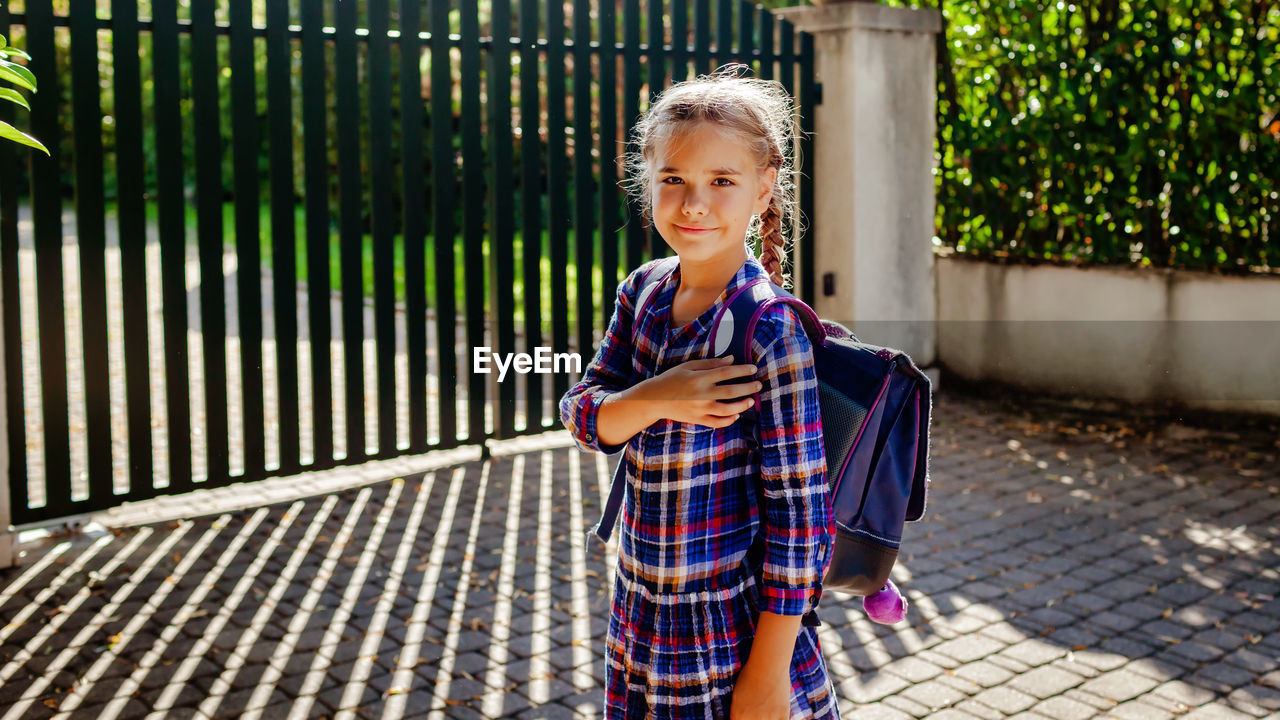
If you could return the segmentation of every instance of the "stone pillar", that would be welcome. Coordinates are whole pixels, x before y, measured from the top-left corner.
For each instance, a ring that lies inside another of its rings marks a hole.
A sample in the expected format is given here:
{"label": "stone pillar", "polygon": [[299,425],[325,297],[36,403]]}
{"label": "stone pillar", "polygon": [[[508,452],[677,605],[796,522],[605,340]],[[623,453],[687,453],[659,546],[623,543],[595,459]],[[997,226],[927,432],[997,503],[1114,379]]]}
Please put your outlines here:
{"label": "stone pillar", "polygon": [[[847,324],[862,341],[903,350],[923,369],[936,361],[936,285],[932,239],[935,234],[935,184],[936,35],[941,31],[940,11],[885,7],[860,1],[812,7],[784,8],[773,12],[813,35],[816,73],[823,94],[814,119],[815,308],[822,317]],[[827,289],[823,276],[830,276],[832,286]]]}

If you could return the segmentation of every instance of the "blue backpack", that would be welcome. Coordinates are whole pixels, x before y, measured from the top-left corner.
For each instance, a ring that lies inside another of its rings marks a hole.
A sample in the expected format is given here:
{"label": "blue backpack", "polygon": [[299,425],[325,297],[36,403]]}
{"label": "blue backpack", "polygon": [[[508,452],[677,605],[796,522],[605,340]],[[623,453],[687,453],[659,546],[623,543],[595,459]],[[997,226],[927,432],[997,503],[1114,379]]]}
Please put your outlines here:
{"label": "blue backpack", "polygon": [[[716,357],[731,351],[737,363],[752,363],[750,343],[757,321],[770,306],[782,302],[795,308],[813,345],[831,503],[837,530],[831,562],[823,580],[823,588],[861,596],[873,595],[884,587],[897,557],[905,522],[922,518],[928,481],[928,448],[931,383],[906,354],[896,350],[863,343],[841,324],[820,320],[807,304],[763,277],[735,292],[715,319],[710,343]],[[607,544],[623,499],[625,463],[619,463],[600,522],[591,531]],[[670,257],[653,264],[641,278],[635,313],[637,318],[659,282],[673,271],[679,259]],[[746,377],[732,382],[749,382],[754,378]]]}

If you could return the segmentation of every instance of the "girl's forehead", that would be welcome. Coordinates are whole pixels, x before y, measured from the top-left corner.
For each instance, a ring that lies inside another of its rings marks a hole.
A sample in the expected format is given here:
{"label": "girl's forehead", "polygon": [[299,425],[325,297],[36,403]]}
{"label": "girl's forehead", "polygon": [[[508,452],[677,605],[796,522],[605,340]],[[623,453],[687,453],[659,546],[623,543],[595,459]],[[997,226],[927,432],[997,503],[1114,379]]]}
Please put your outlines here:
{"label": "girl's forehead", "polygon": [[690,170],[715,167],[732,166],[744,172],[753,165],[748,147],[739,136],[725,129],[715,127],[707,122],[686,129],[678,130],[666,139],[655,144],[653,158],[656,167],[673,166],[681,170]]}

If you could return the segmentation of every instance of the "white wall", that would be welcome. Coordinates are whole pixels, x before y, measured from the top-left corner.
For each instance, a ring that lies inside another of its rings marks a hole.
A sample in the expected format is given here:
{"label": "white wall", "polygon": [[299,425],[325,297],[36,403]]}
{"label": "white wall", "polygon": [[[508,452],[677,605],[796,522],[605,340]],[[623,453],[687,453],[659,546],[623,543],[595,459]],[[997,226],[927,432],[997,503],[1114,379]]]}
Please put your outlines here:
{"label": "white wall", "polygon": [[1280,276],[1234,277],[1203,272],[1125,268],[1001,265],[952,255],[938,260],[938,359],[944,366],[971,381],[996,379],[1029,389],[1142,402],[1171,402],[1191,408],[1280,415]]}

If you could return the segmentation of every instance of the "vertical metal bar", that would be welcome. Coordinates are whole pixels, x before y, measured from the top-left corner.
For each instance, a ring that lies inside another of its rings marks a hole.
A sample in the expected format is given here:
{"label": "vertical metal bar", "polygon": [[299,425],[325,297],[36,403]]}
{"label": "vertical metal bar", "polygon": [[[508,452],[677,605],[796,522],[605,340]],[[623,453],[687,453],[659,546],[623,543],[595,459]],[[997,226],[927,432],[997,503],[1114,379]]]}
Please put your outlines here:
{"label": "vertical metal bar", "polygon": [[265,442],[262,360],[262,320],[258,162],[261,146],[257,124],[257,102],[252,7],[250,3],[236,2],[230,5],[230,48],[232,98],[232,135],[234,170],[234,194],[238,329],[240,341],[241,385],[243,405],[244,480],[258,479],[265,475]]}
{"label": "vertical metal bar", "polygon": [[793,23],[782,19],[779,23],[780,36],[779,65],[779,80],[788,94],[794,97],[795,77],[795,58],[794,45],[795,29]]}
{"label": "vertical metal bar", "polygon": [[50,156],[31,154],[32,210],[36,263],[42,415],[45,452],[45,513],[62,514],[70,505],[70,476],[67,371],[62,253],[61,196],[61,137],[58,106],[61,93],[58,80],[53,12],[50,0],[33,0],[26,4],[27,51],[31,57],[30,67],[40,80],[40,92],[31,96],[31,131],[49,150]]}
{"label": "vertical metal bar", "polygon": [[773,14],[760,5],[757,9],[758,25],[760,29],[760,69],[759,76],[764,79],[773,79],[775,75],[775,67],[776,57],[774,53],[774,37],[775,27]]}
{"label": "vertical metal bar", "polygon": [[430,11],[431,88],[450,90],[432,92],[430,117],[432,141],[431,153],[434,221],[432,233],[434,245],[438,368],[439,376],[438,410],[439,414],[439,443],[444,449],[458,445],[456,410],[458,371],[455,353],[457,314],[454,277],[455,259],[454,255],[456,194],[455,167],[452,143],[454,135],[453,120],[451,65],[449,47],[449,0],[431,0]]}
{"label": "vertical metal bar", "polygon": [[[24,386],[22,372],[21,317],[20,290],[18,270],[18,185],[16,172],[0,173],[0,303],[3,309],[4,386],[8,466],[0,466],[0,492],[8,492],[11,522],[21,523],[27,520],[29,502],[26,448]],[[0,167],[17,168],[20,158],[24,160],[35,155],[13,143],[0,143]],[[0,33],[10,38],[10,21],[8,5],[0,5]],[[13,124],[16,105],[4,102],[0,110],[0,120]]]}
{"label": "vertical metal bar", "polygon": [[[484,263],[483,248],[484,158],[481,144],[480,59],[478,8],[474,3],[462,2],[460,16],[461,56],[461,112],[463,179],[463,261],[468,349],[485,346],[484,285]],[[472,367],[468,373],[468,442],[475,444],[482,443],[486,435],[485,411],[487,378]]]}
{"label": "vertical metal bar", "polygon": [[[513,136],[511,126],[511,23],[510,0],[492,0],[488,77],[488,119],[490,209],[489,236],[490,260],[490,310],[496,326],[493,340],[498,352],[508,357],[515,351],[514,311],[514,259]],[[512,437],[515,433],[514,418],[516,409],[515,378],[509,374],[497,387],[497,402],[494,408],[494,427],[498,438]]]}
{"label": "vertical metal bar", "polygon": [[426,292],[425,267],[425,205],[423,140],[422,136],[423,103],[419,62],[421,55],[421,3],[417,0],[401,0],[399,15],[400,84],[402,193],[403,205],[402,225],[405,273],[406,335],[408,360],[409,453],[421,453],[427,449],[426,416],[426,380],[427,374],[425,324]]}
{"label": "vertical metal bar", "polygon": [[151,495],[153,487],[153,463],[151,437],[150,372],[146,293],[128,290],[146,287],[146,226],[144,205],[143,130],[137,3],[129,0],[113,0],[111,14],[114,75],[118,213],[121,265],[124,358],[126,389],[130,495],[139,490]]}
{"label": "vertical metal bar", "polygon": [[[661,0],[653,0],[649,6],[648,78],[649,86],[648,106],[651,106],[653,102],[666,86],[666,77],[662,4]],[[650,259],[668,255],[667,249],[657,229],[650,224],[648,228],[648,255]]]}
{"label": "vertical metal bar", "polygon": [[89,496],[95,506],[108,506],[113,493],[110,400],[106,304],[103,148],[101,133],[101,110],[98,68],[97,24],[96,9],[94,3],[73,3],[69,16],[74,145],[76,230],[79,250],[80,296],[83,345],[82,350],[86,412]]}
{"label": "vertical metal bar", "polygon": [[[540,144],[539,55],[537,44],[539,33],[539,4],[537,0],[520,0],[520,53],[521,181],[523,260],[522,268],[525,345],[525,352],[532,355],[542,343],[541,320],[542,194],[542,156]],[[526,406],[527,428],[543,428],[543,376],[532,373],[526,376]]]}
{"label": "vertical metal bar", "polygon": [[619,240],[621,236],[622,221],[619,215],[616,157],[620,149],[616,140],[616,5],[612,2],[603,2],[599,12],[599,108],[600,166],[599,197],[602,279],[602,291],[600,295],[600,328],[607,328],[614,308],[619,276]]}
{"label": "vertical metal bar", "polygon": [[670,16],[671,20],[671,80],[673,84],[686,80],[689,74],[688,10],[687,0],[671,0]]}
{"label": "vertical metal bar", "polygon": [[370,125],[370,167],[374,181],[370,183],[372,219],[374,315],[376,354],[376,377],[378,420],[378,455],[385,457],[395,455],[397,448],[395,360],[396,351],[395,314],[395,283],[392,192],[391,119],[390,54],[387,32],[389,25],[387,0],[367,0],[369,40],[367,71],[368,75]]}
{"label": "vertical metal bar", "polygon": [[813,186],[814,180],[814,117],[815,111],[814,54],[813,35],[803,31],[800,35],[801,52],[800,71],[800,156],[799,208],[808,225],[798,244],[800,272],[797,278],[800,292],[796,294],[811,306],[815,301],[814,216]]}
{"label": "vertical metal bar", "polygon": [[310,370],[312,394],[313,466],[319,468],[332,467],[334,460],[332,394],[332,370],[330,362],[331,329],[330,222],[327,140],[325,42],[322,32],[324,21],[323,6],[318,2],[303,2],[300,8],[302,67],[302,90],[306,256],[308,287],[308,335],[310,342]]}
{"label": "vertical metal bar", "polygon": [[295,474],[300,468],[300,442],[297,337],[297,288],[294,165],[291,75],[292,47],[289,34],[289,3],[285,0],[268,3],[266,22],[267,102],[270,162],[269,173],[271,204],[272,272],[278,403],[280,474]]}
{"label": "vertical metal bar", "polygon": [[222,160],[218,80],[217,37],[214,0],[191,0],[192,111],[200,121],[195,124],[196,199],[198,223],[197,230],[200,271],[201,334],[203,342],[208,478],[210,482],[223,482],[229,477],[228,458],[227,396],[225,345],[225,302],[223,284]]}
{"label": "vertical metal bar", "polygon": [[[632,140],[633,129],[639,118],[641,84],[640,23],[641,17],[638,0],[624,0],[623,32],[624,38],[624,72],[623,111],[625,122],[625,136],[628,154],[638,152],[638,148]],[[637,268],[643,261],[643,251],[645,240],[645,223],[641,215],[640,201],[628,194],[628,221],[626,227],[626,265],[629,271]]]}
{"label": "vertical metal bar", "polygon": [[574,150],[574,192],[576,209],[574,225],[576,280],[576,306],[577,348],[580,353],[589,357],[594,355],[593,325],[595,295],[593,288],[594,260],[594,233],[596,226],[592,165],[591,78],[590,37],[591,33],[589,0],[575,0],[573,20]]}
{"label": "vertical metal bar", "polygon": [[694,0],[694,25],[695,29],[694,52],[694,68],[696,74],[705,74],[710,72],[711,59],[710,54],[711,31],[710,8],[710,0]]}
{"label": "vertical metal bar", "polygon": [[154,107],[157,203],[157,227],[160,246],[162,309],[165,367],[169,492],[180,493],[192,489],[192,465],[188,346],[188,314],[185,269],[184,171],[183,164],[179,49],[176,0],[154,0],[152,7],[152,48],[154,75]]}
{"label": "vertical metal bar", "polygon": [[733,18],[732,14],[733,0],[718,0],[716,11],[717,32],[716,47],[716,67],[732,61],[733,57],[733,49],[732,45],[733,35]]}
{"label": "vertical metal bar", "polygon": [[759,76],[758,70],[759,64],[754,58],[754,5],[748,0],[738,0],[737,14],[739,26],[737,56],[740,61],[752,67],[752,76]]}
{"label": "vertical metal bar", "polygon": [[364,307],[361,217],[363,180],[360,165],[359,87],[357,74],[356,3],[345,0],[334,0],[336,85],[339,191],[339,228],[341,253],[342,317],[345,379],[345,410],[348,464],[366,458],[363,375]]}
{"label": "vertical metal bar", "polygon": [[[566,104],[564,66],[565,52],[565,29],[563,6],[560,2],[549,2],[547,6],[547,133],[549,214],[548,231],[549,239],[552,347],[554,352],[568,352],[568,319],[569,315],[567,285],[568,244],[566,222],[569,215],[566,189],[568,180],[565,162],[565,136]],[[568,378],[560,374],[553,374],[553,393],[556,398],[568,391]]]}

